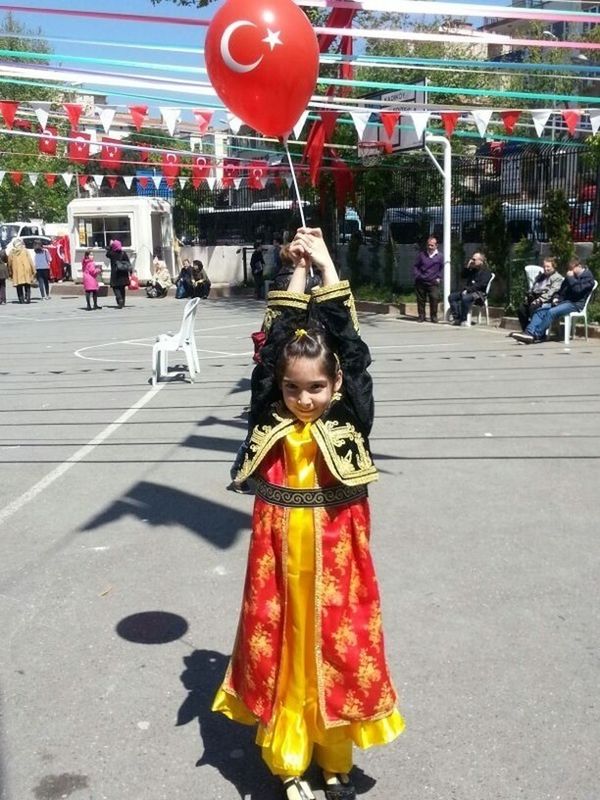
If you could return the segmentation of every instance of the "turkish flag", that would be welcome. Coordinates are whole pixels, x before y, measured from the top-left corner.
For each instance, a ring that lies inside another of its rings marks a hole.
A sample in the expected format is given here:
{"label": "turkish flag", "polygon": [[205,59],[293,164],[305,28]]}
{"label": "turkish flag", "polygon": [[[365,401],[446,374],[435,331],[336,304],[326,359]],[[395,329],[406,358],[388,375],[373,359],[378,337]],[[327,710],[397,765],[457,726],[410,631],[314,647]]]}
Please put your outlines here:
{"label": "turkish flag", "polygon": [[239,169],[239,165],[237,160],[225,159],[223,161],[223,172],[222,187],[230,187],[234,185],[234,179],[238,177]]}
{"label": "turkish flag", "polygon": [[207,157],[202,155],[198,155],[193,157],[192,166],[192,183],[194,188],[198,188],[202,180],[209,176],[211,166]]}
{"label": "turkish flag", "polygon": [[180,165],[179,154],[172,152],[164,153],[162,157],[162,168],[163,174],[168,185],[172,187],[172,183],[169,185],[169,179],[174,179],[178,177],[180,170]]}
{"label": "turkish flag", "polygon": [[48,155],[56,155],[57,151],[57,140],[56,138],[58,131],[56,127],[49,126],[42,132],[42,136],[38,142],[38,146],[39,152]]}
{"label": "turkish flag", "polygon": [[102,137],[102,143],[100,163],[101,167],[108,169],[121,167],[122,153],[121,144],[119,140],[112,139],[107,137]]}
{"label": "turkish flag", "polygon": [[249,167],[249,172],[248,181],[250,188],[257,189],[263,189],[263,181],[267,176],[268,162],[259,160],[250,162]]}
{"label": "turkish flag", "polygon": [[68,156],[71,161],[78,163],[85,163],[89,160],[90,140],[90,134],[81,133],[72,129],[68,137],[74,141],[69,141]]}

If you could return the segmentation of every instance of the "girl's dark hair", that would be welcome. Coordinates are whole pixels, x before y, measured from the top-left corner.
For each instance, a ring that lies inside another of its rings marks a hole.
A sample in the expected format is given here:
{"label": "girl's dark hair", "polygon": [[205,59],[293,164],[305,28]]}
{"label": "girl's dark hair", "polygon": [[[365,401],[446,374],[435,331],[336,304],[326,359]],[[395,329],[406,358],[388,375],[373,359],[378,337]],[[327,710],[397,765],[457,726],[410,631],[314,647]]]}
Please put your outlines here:
{"label": "girl's dark hair", "polygon": [[89,249],[84,252],[83,258],[86,258],[91,255],[91,250]]}
{"label": "girl's dark hair", "polygon": [[280,351],[275,366],[275,372],[278,385],[281,386],[286,367],[293,360],[299,358],[320,359],[325,374],[331,381],[335,381],[340,365],[338,357],[329,344],[323,330],[313,328],[308,330],[303,329],[296,331],[293,337],[287,341]]}

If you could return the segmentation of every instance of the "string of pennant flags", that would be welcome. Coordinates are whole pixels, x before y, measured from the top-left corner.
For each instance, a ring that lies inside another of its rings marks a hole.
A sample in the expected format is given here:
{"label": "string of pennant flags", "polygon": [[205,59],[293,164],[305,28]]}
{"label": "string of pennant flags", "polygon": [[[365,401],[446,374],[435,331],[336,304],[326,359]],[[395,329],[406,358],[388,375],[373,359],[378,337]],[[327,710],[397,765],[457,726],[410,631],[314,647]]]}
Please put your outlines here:
{"label": "string of pennant flags", "polygon": [[[387,136],[391,141],[396,125],[407,119],[420,139],[431,119],[441,120],[446,136],[451,137],[459,123],[474,123],[480,136],[484,138],[494,115],[499,116],[506,134],[511,135],[518,124],[530,119],[538,137],[542,136],[546,126],[553,115],[558,115],[564,122],[566,129],[571,136],[584,132],[595,134],[600,130],[600,108],[568,108],[504,109],[476,107],[459,110],[422,109],[397,111],[393,110],[361,109],[348,110],[333,106],[319,111],[321,118],[326,119],[331,133],[340,114],[349,113],[361,143],[368,125],[373,124],[373,117],[377,117]],[[71,126],[71,136],[66,138],[82,141],[89,135],[78,130],[85,107],[87,123],[96,115],[105,133],[110,134],[117,112],[117,107],[96,105],[91,113],[83,104],[68,102],[62,104]],[[27,102],[27,110],[34,113],[40,127],[40,136],[44,144],[40,149],[45,153],[57,136],[57,127],[48,125],[50,114],[50,103]],[[0,113],[8,129],[27,127],[28,119],[17,120],[17,113],[25,104],[10,100],[1,100]],[[170,136],[174,136],[178,125],[182,120],[182,109],[175,107],[160,107],[161,120]],[[148,105],[136,104],[127,107],[129,120],[139,133],[148,120]],[[214,131],[210,130],[215,109],[193,109],[199,136]],[[232,133],[238,134],[243,122],[231,113],[227,113],[227,122]],[[310,113],[307,109],[294,127],[294,137],[298,139]],[[120,139],[105,139],[101,141],[115,148],[120,144]],[[154,119],[151,126],[156,127]]]}

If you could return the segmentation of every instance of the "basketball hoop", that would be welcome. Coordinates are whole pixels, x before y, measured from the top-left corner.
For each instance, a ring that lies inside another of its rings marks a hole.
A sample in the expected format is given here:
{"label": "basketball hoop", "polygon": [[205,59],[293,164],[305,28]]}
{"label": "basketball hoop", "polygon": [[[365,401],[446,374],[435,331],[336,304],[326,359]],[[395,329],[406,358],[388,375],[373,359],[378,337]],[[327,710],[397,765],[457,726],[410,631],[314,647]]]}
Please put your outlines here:
{"label": "basketball hoop", "polygon": [[379,163],[382,158],[383,154],[381,143],[377,142],[363,142],[358,144],[357,153],[364,166],[373,166]]}

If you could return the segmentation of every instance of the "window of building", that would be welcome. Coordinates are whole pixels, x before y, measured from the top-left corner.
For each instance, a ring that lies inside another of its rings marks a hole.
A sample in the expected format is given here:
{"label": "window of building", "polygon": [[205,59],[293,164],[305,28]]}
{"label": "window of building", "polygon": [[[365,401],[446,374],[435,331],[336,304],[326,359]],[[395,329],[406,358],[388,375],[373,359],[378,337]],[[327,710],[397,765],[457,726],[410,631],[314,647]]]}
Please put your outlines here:
{"label": "window of building", "polygon": [[127,216],[93,217],[75,217],[75,227],[78,234],[79,247],[107,249],[111,240],[119,240],[124,247],[131,247],[131,219]]}

